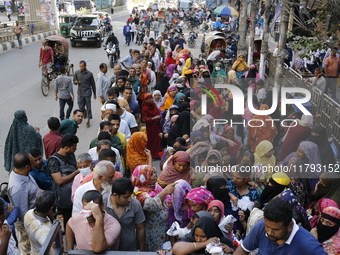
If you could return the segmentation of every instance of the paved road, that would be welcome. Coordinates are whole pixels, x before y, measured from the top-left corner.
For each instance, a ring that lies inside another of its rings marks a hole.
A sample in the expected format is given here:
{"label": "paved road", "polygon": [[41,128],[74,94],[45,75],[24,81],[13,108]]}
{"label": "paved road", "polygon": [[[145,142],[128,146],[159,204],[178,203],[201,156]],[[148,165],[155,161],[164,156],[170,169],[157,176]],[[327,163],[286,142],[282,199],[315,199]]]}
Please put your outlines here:
{"label": "paved road", "polygon": [[[58,102],[54,101],[53,91],[55,87],[53,82],[50,90],[50,94],[46,97],[42,95],[40,87],[41,74],[38,68],[38,62],[40,41],[26,46],[21,49],[17,49],[1,54],[0,61],[1,78],[3,82],[0,83],[0,107],[1,111],[0,120],[0,182],[8,180],[8,173],[3,169],[4,162],[3,157],[4,145],[7,134],[13,119],[13,115],[16,110],[24,109],[27,114],[29,124],[40,128],[42,136],[49,132],[47,125],[47,119],[52,116],[59,117],[58,110]],[[80,60],[87,60],[88,69],[96,76],[99,70],[99,64],[102,62],[109,64],[105,54],[103,48],[96,48],[92,46],[78,44],[76,48],[70,48],[69,56],[71,63],[75,64],[76,70]],[[97,134],[99,125],[99,121],[100,104],[99,100],[92,100],[92,107],[94,114],[90,129],[85,127],[85,123],[81,124],[78,130],[77,135],[80,141],[76,155],[87,151],[89,143]],[[113,18],[112,24],[115,33],[121,43],[121,57],[126,56],[129,49],[124,43],[122,32],[122,28],[128,16],[125,16],[117,18]],[[201,39],[201,34],[195,47],[192,51],[194,55],[198,56]],[[107,74],[110,78],[113,73],[111,68]],[[132,43],[131,47],[141,48]]]}

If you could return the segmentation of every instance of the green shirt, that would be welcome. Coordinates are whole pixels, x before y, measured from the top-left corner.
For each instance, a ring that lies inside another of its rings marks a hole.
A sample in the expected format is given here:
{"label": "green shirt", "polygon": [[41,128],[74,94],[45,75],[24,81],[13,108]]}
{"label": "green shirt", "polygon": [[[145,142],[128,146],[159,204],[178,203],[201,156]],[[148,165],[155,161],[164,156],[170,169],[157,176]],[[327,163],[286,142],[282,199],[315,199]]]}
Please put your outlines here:
{"label": "green shirt", "polygon": [[59,133],[63,135],[68,134],[76,134],[79,127],[77,123],[72,119],[65,119],[61,121],[60,127],[60,131]]}

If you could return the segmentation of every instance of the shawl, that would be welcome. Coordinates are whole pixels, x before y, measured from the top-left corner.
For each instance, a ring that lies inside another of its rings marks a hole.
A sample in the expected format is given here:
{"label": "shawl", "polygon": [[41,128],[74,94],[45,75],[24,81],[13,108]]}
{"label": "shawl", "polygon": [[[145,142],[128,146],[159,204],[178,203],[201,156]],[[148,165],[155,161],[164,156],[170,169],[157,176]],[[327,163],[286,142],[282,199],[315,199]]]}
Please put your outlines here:
{"label": "shawl", "polygon": [[[155,90],[152,95],[154,103],[155,103],[158,109],[164,104],[164,98],[162,96],[161,92],[159,90]],[[162,97],[158,100],[157,100],[153,97],[156,95],[160,95]]]}
{"label": "shawl", "polygon": [[148,159],[146,154],[145,149],[147,146],[147,136],[145,132],[136,132],[134,133],[133,133],[128,141],[127,146],[127,159],[126,161],[129,168],[131,172],[139,165],[147,165],[148,163]]}
{"label": "shawl", "polygon": [[[163,190],[160,186],[160,185],[156,183],[155,185],[149,185],[150,178],[153,173],[155,169],[148,165],[138,165],[134,170],[132,174],[131,179],[133,186],[135,186],[134,192],[133,192],[136,197],[136,199],[140,202],[143,207],[144,205],[144,200],[150,197],[155,197]],[[165,199],[169,201],[170,200],[170,196],[168,194]]]}
{"label": "shawl", "polygon": [[[218,166],[219,166],[223,167],[222,162],[222,157],[221,153],[217,150],[210,150],[208,153],[206,158],[204,162],[203,161],[203,166],[208,167],[208,161],[210,157],[215,156],[218,160],[219,161],[215,164]],[[208,179],[214,176],[215,177],[220,177],[224,178],[227,176],[224,176],[224,172],[220,171],[210,171],[212,172],[207,172],[202,180],[206,182]]]}
{"label": "shawl", "polygon": [[221,216],[220,217],[219,222],[217,222],[218,225],[223,218],[224,216],[224,204],[219,200],[214,200],[210,202],[207,208],[207,210],[208,212],[211,208],[215,206],[219,208],[221,212]]}
{"label": "shawl", "polygon": [[165,63],[167,67],[168,65],[168,67],[172,64],[176,65],[174,64],[176,64],[176,60],[172,57],[172,51],[169,51],[167,54],[166,60]]}
{"label": "shawl", "polygon": [[183,58],[179,58],[177,66],[178,73],[181,74],[185,64],[185,60]]}
{"label": "shawl", "polygon": [[25,151],[35,148],[38,148],[43,154],[43,147],[42,138],[40,134],[36,132],[33,126],[29,125],[27,121],[28,121],[27,116],[24,110],[19,110],[14,113],[14,119],[10,128],[5,142],[4,155],[4,159],[5,165],[4,163],[5,170],[9,172],[13,170],[14,166],[13,159],[14,161],[14,157],[18,152]]}
{"label": "shawl", "polygon": [[191,66],[191,58],[187,58],[184,66],[182,70],[181,75],[184,76],[186,71],[188,71]]}
{"label": "shawl", "polygon": [[151,122],[153,117],[159,115],[160,115],[160,111],[155,103],[153,101],[150,105],[150,103],[146,103],[145,100],[146,100],[153,97],[152,96],[150,93],[146,93],[144,96],[144,100],[142,102],[142,109],[141,114],[142,112],[143,120],[146,122]]}
{"label": "shawl", "polygon": [[181,137],[186,134],[189,135],[190,135],[190,114],[188,111],[185,111],[181,112],[175,123],[170,129],[168,139],[168,145],[172,146],[172,144],[175,140],[177,137]]}
{"label": "shawl", "polygon": [[[167,76],[172,78],[173,76],[176,65],[174,64],[169,64],[171,65],[167,65],[167,71],[166,69]],[[171,80],[170,80],[169,83],[173,81]],[[179,77],[179,74],[178,75]]]}
{"label": "shawl", "polygon": [[232,67],[232,70],[234,70],[238,72],[244,72],[248,70],[248,65],[245,61],[241,62],[242,58],[239,58],[241,57],[239,56],[244,54],[240,54],[234,63]]}
{"label": "shawl", "polygon": [[172,203],[174,211],[174,216],[177,221],[181,221],[183,216],[180,211],[186,194],[191,190],[191,186],[190,185],[187,181],[180,179],[181,180],[177,180],[176,183],[174,191],[171,196],[172,196]]}
{"label": "shawl", "polygon": [[[248,127],[248,142],[252,151],[254,152],[256,147],[260,142],[264,140],[267,140],[272,143],[277,133],[277,129],[276,125],[274,125],[272,121],[270,121],[271,117],[268,115],[255,115],[252,120],[260,120],[258,121],[253,121],[253,125],[257,125],[253,127],[249,126]],[[262,104],[259,110],[267,110],[269,109],[268,105]],[[260,127],[255,127],[260,125],[259,122],[264,124]]]}
{"label": "shawl", "polygon": [[273,166],[273,168],[276,164],[276,159],[274,155],[273,154],[270,158],[263,156],[267,153],[273,149],[273,147],[272,143],[266,140],[262,140],[257,146],[255,150],[254,157],[255,155],[255,161],[254,165],[258,164],[262,164],[264,166]]}
{"label": "shawl", "polygon": [[174,100],[173,105],[175,105],[179,107],[181,103],[180,100],[182,97],[186,97],[184,96],[186,95],[180,92],[178,93],[177,93]]}
{"label": "shawl", "polygon": [[339,208],[339,207],[336,202],[330,199],[326,198],[321,198],[323,199],[318,200],[317,205],[318,213],[319,213],[318,215],[314,215],[310,221],[310,224],[311,228],[317,227],[316,226],[318,221],[320,217],[320,213],[327,207],[334,207]]}
{"label": "shawl", "polygon": [[238,79],[235,71],[234,70],[230,70],[228,73],[228,77],[230,81],[231,80],[233,83],[234,84],[238,84]]}
{"label": "shawl", "polygon": [[[158,179],[158,183],[162,186],[165,186],[171,183],[173,183],[180,179],[182,179],[188,182],[189,183],[191,183],[190,172],[190,157],[188,153],[183,151],[178,151],[170,158],[166,166],[162,171]],[[180,173],[175,170],[174,166],[175,162],[187,162],[188,164],[188,168]]]}
{"label": "shawl", "polygon": [[328,140],[327,131],[325,128],[320,125],[317,125],[312,128],[311,132],[312,132],[318,135],[311,135],[310,139],[308,139],[318,145],[321,160],[323,165],[327,165],[334,164],[336,163],[333,151]]}
{"label": "shawl", "polygon": [[173,104],[174,100],[175,99],[171,97],[168,92],[172,89],[176,89],[177,91],[177,88],[175,87],[168,87],[167,92],[167,94],[164,98],[164,105],[159,109],[162,111],[169,109]]}
{"label": "shawl", "polygon": [[159,77],[157,82],[156,89],[161,91],[161,92],[163,96],[166,92],[169,86],[169,78],[166,73],[166,71],[164,71],[159,73]]}
{"label": "shawl", "polygon": [[[236,143],[236,145],[231,147],[229,147],[229,154],[233,155],[233,156],[237,157],[238,152],[243,145],[241,142],[234,137],[234,133],[233,136],[230,140],[231,140]],[[234,131],[234,128],[231,126],[227,124],[224,126],[224,130],[222,136],[226,138],[227,138],[225,134],[226,132],[230,130]]]}

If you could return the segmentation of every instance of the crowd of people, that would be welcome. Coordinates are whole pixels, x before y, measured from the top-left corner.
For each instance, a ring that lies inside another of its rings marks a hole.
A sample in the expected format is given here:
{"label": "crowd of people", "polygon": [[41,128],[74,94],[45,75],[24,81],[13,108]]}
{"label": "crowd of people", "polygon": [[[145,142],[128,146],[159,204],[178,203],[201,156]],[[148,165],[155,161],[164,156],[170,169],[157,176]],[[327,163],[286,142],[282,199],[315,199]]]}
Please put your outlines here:
{"label": "crowd of people", "polygon": [[[5,168],[10,174],[8,188],[9,201],[0,200],[0,254],[38,254],[57,215],[62,219],[66,242],[65,250],[90,250],[98,253],[107,250],[130,251],[151,251],[163,254],[167,251],[177,254],[204,253],[205,249],[215,248],[229,254],[340,254],[340,178],[332,169],[339,168],[327,138],[327,130],[313,121],[313,116],[296,113],[292,106],[287,107],[287,116],[294,120],[287,128],[280,126],[278,109],[270,115],[253,114],[250,109],[268,110],[272,106],[273,94],[265,89],[266,81],[259,79],[256,66],[246,64],[244,54],[240,54],[227,75],[220,67],[222,63],[212,60],[213,70],[193,56],[176,32],[156,34],[156,38],[149,38],[138,50],[136,46],[113,68],[113,77],[107,77],[108,67],[104,62],[99,65],[99,72],[96,78],[87,68],[85,61],[81,61],[73,79],[66,76],[63,67],[56,81],[56,99],[60,101],[60,117],[50,117],[47,121],[50,132],[42,137],[39,129],[28,124],[28,118],[24,110],[16,111],[4,147]],[[252,88],[252,102],[246,102],[243,115],[234,114],[234,101],[231,91],[214,88],[217,76],[233,86]],[[75,154],[79,140],[75,133],[85,118],[88,129],[92,118],[101,118],[99,128],[88,141],[89,150]],[[91,96],[101,98],[101,115],[91,112]],[[73,110],[73,86],[77,86],[78,109]],[[227,124],[215,126],[215,119],[224,119]],[[202,107],[202,94],[207,94],[207,105]],[[131,17],[135,23],[140,18],[136,12]],[[260,122],[264,125],[248,125],[249,122]],[[69,104],[65,119],[64,105]],[[160,162],[160,176],[155,167]],[[289,169],[286,173],[275,169]]]}

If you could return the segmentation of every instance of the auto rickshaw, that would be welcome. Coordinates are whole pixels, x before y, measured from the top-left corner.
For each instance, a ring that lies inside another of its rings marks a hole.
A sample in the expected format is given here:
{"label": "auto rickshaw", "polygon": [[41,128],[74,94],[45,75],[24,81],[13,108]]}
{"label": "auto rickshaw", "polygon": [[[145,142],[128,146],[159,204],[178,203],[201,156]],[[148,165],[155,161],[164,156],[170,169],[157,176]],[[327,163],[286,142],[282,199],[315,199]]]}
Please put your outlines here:
{"label": "auto rickshaw", "polygon": [[42,72],[41,89],[44,96],[48,96],[51,81],[55,79],[59,73],[59,69],[61,65],[65,65],[66,73],[69,77],[74,75],[74,65],[69,63],[69,53],[68,55],[69,46],[67,40],[63,37],[59,35],[52,35],[45,38],[46,43],[53,49],[54,55],[54,66],[49,64],[41,67]]}
{"label": "auto rickshaw", "polygon": [[158,20],[159,22],[163,22],[165,19],[165,15],[166,17],[165,12],[164,10],[160,10],[159,12],[158,10]]}
{"label": "auto rickshaw", "polygon": [[205,35],[205,41],[204,50],[206,57],[208,57],[212,51],[218,50],[222,50],[227,48],[227,43],[225,38],[219,35],[216,35],[209,33]]}
{"label": "auto rickshaw", "polygon": [[64,14],[66,15],[60,15],[59,18],[60,34],[65,37],[67,37],[70,35],[70,31],[75,21],[78,16],[79,15]]}

